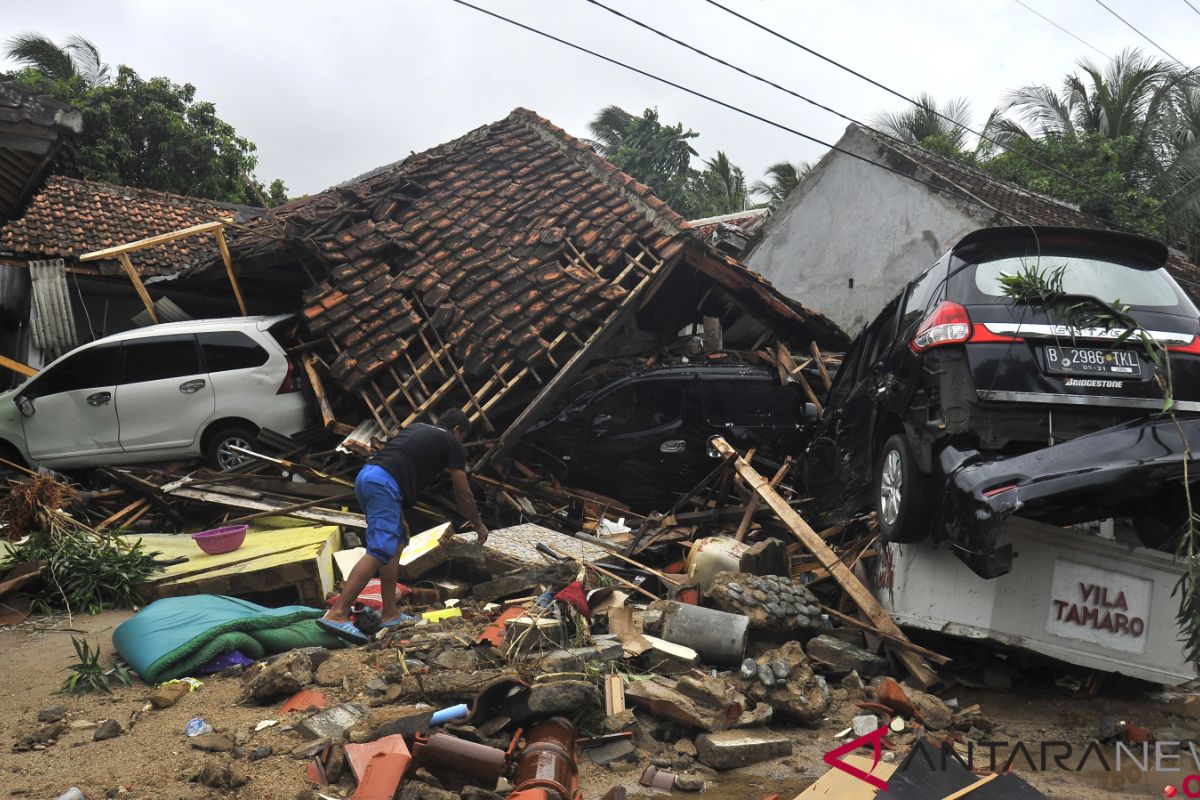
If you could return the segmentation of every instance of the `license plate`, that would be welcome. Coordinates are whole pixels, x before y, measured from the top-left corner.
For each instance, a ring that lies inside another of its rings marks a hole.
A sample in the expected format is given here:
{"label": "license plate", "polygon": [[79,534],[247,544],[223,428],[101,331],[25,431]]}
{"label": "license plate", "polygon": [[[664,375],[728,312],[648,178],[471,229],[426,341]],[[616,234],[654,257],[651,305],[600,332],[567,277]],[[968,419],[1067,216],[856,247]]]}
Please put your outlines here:
{"label": "license plate", "polygon": [[1048,346],[1044,348],[1046,370],[1049,374],[1066,375],[1089,374],[1129,379],[1138,378],[1141,374],[1141,365],[1135,351],[1093,348]]}

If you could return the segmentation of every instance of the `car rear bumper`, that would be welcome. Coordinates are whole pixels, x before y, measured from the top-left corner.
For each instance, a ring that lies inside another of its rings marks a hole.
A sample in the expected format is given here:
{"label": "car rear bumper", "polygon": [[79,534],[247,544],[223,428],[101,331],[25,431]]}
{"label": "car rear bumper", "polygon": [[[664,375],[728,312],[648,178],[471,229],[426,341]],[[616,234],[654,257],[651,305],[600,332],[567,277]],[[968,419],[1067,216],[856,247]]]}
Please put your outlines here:
{"label": "car rear bumper", "polygon": [[1158,416],[1118,425],[1039,450],[1002,459],[987,460],[979,451],[962,451],[950,446],[941,451],[940,464],[946,479],[947,503],[954,547],[960,558],[982,577],[991,578],[1007,573],[1011,567],[1011,549],[997,547],[997,537],[1002,520],[1015,513],[1065,525],[1078,519],[1079,509],[1117,510],[1157,493],[1167,483],[1200,477],[1197,456],[1200,452],[1200,417],[1173,418]]}

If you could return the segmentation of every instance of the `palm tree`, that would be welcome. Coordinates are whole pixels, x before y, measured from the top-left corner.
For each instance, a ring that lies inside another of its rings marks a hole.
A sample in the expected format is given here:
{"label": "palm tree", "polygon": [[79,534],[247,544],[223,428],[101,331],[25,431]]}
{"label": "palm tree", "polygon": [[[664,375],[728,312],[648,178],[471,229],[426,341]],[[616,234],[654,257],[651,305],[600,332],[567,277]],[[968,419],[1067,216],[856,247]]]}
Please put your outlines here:
{"label": "palm tree", "polygon": [[595,144],[603,155],[608,156],[618,148],[624,142],[628,135],[634,119],[633,115],[614,104],[601,109],[589,124],[589,128]]}
{"label": "palm tree", "polygon": [[885,113],[872,121],[873,126],[887,134],[910,144],[919,145],[929,139],[936,137],[955,150],[962,150],[966,144],[970,119],[969,103],[963,98],[952,99],[940,109],[935,99],[927,93],[922,93],[918,98],[919,106],[897,113]]}
{"label": "palm tree", "polygon": [[772,209],[777,208],[808,174],[812,168],[810,164],[803,162],[796,164],[784,161],[769,166],[763,180],[755,181],[750,187],[750,193],[762,198],[765,205]]}
{"label": "palm tree", "polygon": [[745,176],[743,170],[732,163],[725,152],[719,150],[715,157],[704,161],[705,168],[701,176],[706,210],[709,215],[716,216],[745,210],[747,203],[747,190]]}
{"label": "palm tree", "polygon": [[79,80],[85,88],[93,88],[107,84],[111,78],[109,66],[102,61],[97,46],[81,36],[75,35],[67,37],[62,46],[57,45],[46,35],[28,32],[10,38],[6,44],[7,57],[54,80],[61,81]]}

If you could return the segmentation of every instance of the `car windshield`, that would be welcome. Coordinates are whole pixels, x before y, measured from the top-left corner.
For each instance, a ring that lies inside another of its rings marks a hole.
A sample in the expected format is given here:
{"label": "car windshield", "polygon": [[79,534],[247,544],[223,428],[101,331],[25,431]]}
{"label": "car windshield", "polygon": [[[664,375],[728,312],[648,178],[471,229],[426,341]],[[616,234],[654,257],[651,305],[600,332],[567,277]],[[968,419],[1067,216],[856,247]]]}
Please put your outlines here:
{"label": "car windshield", "polygon": [[1048,278],[1061,269],[1063,291],[1068,294],[1090,296],[1109,303],[1117,302],[1136,307],[1166,311],[1183,310],[1185,303],[1173,281],[1164,269],[1142,269],[1110,261],[1071,255],[1044,255],[1039,259],[1025,256],[1002,258],[977,264],[974,269],[974,287],[983,302],[994,302],[1005,297],[1001,276],[1015,276],[1034,270]]}

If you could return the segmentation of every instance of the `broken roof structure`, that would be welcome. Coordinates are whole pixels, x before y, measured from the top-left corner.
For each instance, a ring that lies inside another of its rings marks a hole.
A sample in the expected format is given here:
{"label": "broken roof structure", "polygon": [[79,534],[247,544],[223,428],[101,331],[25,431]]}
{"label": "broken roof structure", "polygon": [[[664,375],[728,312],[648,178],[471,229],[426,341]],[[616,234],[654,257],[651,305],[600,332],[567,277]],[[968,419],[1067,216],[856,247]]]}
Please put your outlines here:
{"label": "broken roof structure", "polygon": [[[87,253],[217,220],[242,223],[264,211],[205,199],[61,176],[52,176],[31,200],[23,216],[0,227],[0,249],[15,258],[63,258],[74,270],[104,274],[121,274],[116,259],[79,264],[78,258]],[[145,278],[173,275],[213,256],[214,247],[211,239],[183,238],[135,254],[131,259],[139,274]]]}
{"label": "broken roof structure", "polygon": [[[500,449],[515,438],[589,362],[606,355],[653,351],[705,317],[720,318],[727,346],[751,350],[767,340],[784,339],[841,350],[846,336],[823,316],[785,298],[760,277],[706,244],[691,226],[646,187],[596,154],[592,148],[530,111],[518,108],[503,120],[309,198],[287,204],[233,234],[230,246],[241,275],[290,282],[311,279],[302,297],[307,328],[328,343],[328,378],[365,400],[379,432],[392,432],[438,409],[457,405],[491,431],[505,430]],[[216,260],[188,275],[189,280],[221,280]]]}
{"label": "broken roof structure", "polygon": [[763,227],[770,215],[769,208],[754,208],[717,216],[693,220],[689,222],[703,240],[722,251],[735,256],[741,253],[752,239],[755,233]]}
{"label": "broken roof structure", "polygon": [[83,121],[81,112],[26,85],[12,81],[0,81],[0,220],[7,219],[18,213],[44,174],[66,139],[83,131]]}

